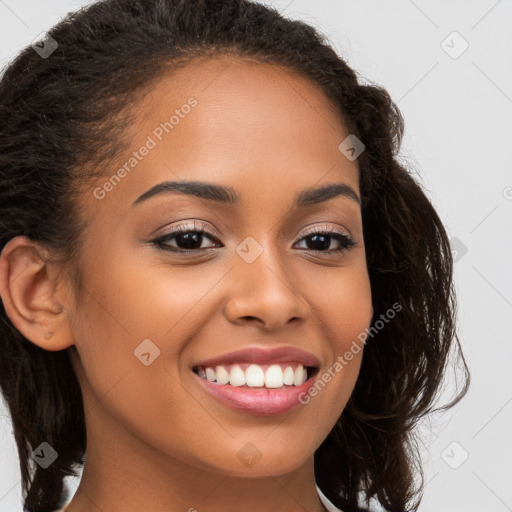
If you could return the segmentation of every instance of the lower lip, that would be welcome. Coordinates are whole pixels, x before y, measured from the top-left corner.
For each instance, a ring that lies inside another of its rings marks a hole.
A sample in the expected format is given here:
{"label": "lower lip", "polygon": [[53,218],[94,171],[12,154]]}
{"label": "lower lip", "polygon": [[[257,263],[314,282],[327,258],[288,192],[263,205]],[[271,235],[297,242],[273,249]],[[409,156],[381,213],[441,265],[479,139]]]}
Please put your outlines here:
{"label": "lower lip", "polygon": [[309,379],[299,386],[292,386],[280,389],[255,388],[217,384],[201,377],[194,373],[206,390],[210,392],[217,400],[233,408],[252,414],[266,416],[280,414],[290,411],[303,404],[299,399],[304,397],[316,381],[316,375]]}

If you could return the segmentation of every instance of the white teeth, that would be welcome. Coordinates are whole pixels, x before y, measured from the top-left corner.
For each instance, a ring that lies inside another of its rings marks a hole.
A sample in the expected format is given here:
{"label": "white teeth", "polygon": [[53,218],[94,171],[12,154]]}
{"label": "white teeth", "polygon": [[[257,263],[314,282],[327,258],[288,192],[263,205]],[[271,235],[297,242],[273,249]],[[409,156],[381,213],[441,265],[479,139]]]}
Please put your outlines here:
{"label": "white teeth", "polygon": [[246,384],[246,376],[244,371],[238,366],[233,366],[230,372],[229,377],[229,382],[231,386],[241,386]]}
{"label": "white teeth", "polygon": [[283,383],[286,385],[293,385],[294,377],[294,372],[293,368],[288,366],[283,373]]}
{"label": "white teeth", "polygon": [[228,373],[224,367],[222,366],[217,366],[216,369],[216,379],[218,383],[219,384],[224,385],[228,383],[229,383],[229,379],[230,377]]}
{"label": "white teeth", "polygon": [[303,369],[302,365],[299,365],[296,369],[294,374],[294,378],[293,385],[297,386],[302,384],[303,383],[305,379],[303,377]]}
{"label": "white teeth", "polygon": [[247,368],[246,372],[246,380],[247,386],[252,387],[262,387],[264,384],[264,373],[263,369],[259,366],[254,364],[252,364]]}
{"label": "white teeth", "polygon": [[278,364],[275,364],[270,366],[267,370],[265,374],[265,387],[270,388],[278,388],[283,386],[283,372],[281,368]]}
{"label": "white teeth", "polygon": [[245,371],[238,365],[231,366],[229,372],[224,366],[220,365],[216,366],[215,369],[208,367],[204,369],[199,367],[197,373],[201,378],[216,382],[221,385],[241,386],[275,388],[281,388],[284,386],[301,386],[307,379],[307,369],[300,363],[294,371],[292,366],[273,364],[267,367],[266,371],[260,366],[256,364],[249,364]]}

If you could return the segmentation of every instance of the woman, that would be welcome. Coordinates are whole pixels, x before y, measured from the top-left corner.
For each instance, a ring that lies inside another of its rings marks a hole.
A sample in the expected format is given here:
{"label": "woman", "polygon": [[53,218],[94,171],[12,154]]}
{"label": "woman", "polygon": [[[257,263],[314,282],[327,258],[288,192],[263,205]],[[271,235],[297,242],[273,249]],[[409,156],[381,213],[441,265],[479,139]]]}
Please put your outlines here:
{"label": "woman", "polygon": [[[423,484],[416,484],[413,426],[432,410],[453,343],[458,347],[450,246],[443,224],[417,182],[396,159],[403,132],[403,118],[384,88],[359,83],[355,72],[305,23],[285,19],[277,11],[247,0],[106,0],[89,5],[56,25],[40,43],[24,50],[5,71],[0,84],[0,156],[2,347],[0,358],[0,385],[11,415],[20,459],[25,511],[60,510],[69,499],[62,479],[84,464],[80,486],[64,511],[275,510],[367,510],[373,498],[389,511],[417,510]],[[466,371],[465,388],[445,409],[461,400],[470,379]]]}

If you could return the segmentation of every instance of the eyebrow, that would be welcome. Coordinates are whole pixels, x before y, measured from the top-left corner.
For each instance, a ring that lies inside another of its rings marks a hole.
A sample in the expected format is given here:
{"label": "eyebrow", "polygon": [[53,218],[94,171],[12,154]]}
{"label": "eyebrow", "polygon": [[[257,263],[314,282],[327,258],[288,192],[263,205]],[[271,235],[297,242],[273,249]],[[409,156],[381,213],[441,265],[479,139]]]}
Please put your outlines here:
{"label": "eyebrow", "polygon": [[[175,192],[224,204],[231,205],[239,204],[240,196],[232,187],[197,181],[165,181],[155,185],[142,194],[133,202],[132,207],[146,201],[151,198],[161,194]],[[352,187],[344,183],[333,183],[317,188],[309,188],[302,191],[294,197],[294,207],[300,208],[321,203],[333,198],[340,196],[348,198],[354,201],[360,205],[360,199]]]}

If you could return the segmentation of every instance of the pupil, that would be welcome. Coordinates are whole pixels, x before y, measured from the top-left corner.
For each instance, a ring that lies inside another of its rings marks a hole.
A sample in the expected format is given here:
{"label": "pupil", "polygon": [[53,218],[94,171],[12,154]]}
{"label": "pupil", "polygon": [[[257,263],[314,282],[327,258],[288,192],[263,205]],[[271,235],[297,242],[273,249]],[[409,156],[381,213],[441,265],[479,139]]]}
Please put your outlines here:
{"label": "pupil", "polygon": [[[199,233],[184,233],[177,236],[176,240],[177,240],[178,245],[183,245],[185,249],[196,249],[195,245],[201,240],[202,235]],[[184,242],[183,244],[178,243],[179,241]],[[201,245],[199,242],[199,246]]]}
{"label": "pupil", "polygon": [[[318,234],[310,236],[310,240],[314,243],[313,244],[319,240],[323,239],[323,243],[320,243],[320,246],[312,247],[314,250],[328,249],[329,246],[328,237],[324,235]],[[308,242],[308,247],[311,248],[311,247],[309,247],[310,244]]]}

